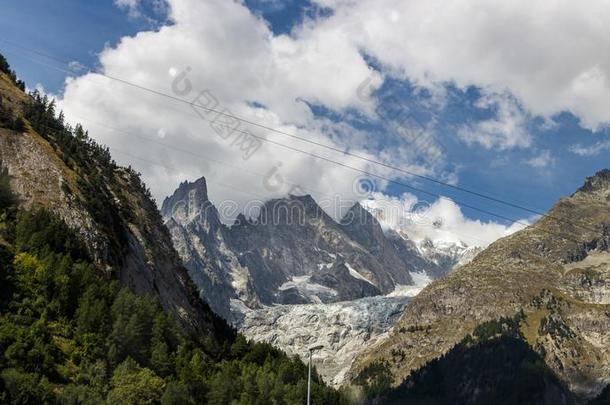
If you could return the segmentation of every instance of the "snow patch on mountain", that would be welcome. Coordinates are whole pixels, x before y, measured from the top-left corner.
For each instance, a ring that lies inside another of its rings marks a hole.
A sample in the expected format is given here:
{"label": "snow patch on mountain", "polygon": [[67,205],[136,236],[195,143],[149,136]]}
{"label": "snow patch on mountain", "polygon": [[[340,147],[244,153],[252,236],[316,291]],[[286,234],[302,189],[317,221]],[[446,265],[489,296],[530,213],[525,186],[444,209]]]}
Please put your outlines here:
{"label": "snow patch on mountain", "polygon": [[404,296],[411,297],[415,297],[420,292],[429,284],[433,281],[425,272],[410,272],[411,276],[416,284],[412,285],[397,285],[394,291],[386,296],[390,297]]}
{"label": "snow patch on mountain", "polygon": [[478,246],[470,246],[462,241],[458,242],[436,241],[427,238],[418,243],[417,247],[421,255],[428,260],[442,267],[450,266],[452,271],[453,270],[472,261],[477,254],[483,250],[483,248]]}
{"label": "snow patch on mountain", "polygon": [[345,265],[348,269],[350,275],[355,278],[358,279],[362,280],[368,283],[373,285],[373,283],[361,274],[355,269],[347,262],[345,262]]}
{"label": "snow patch on mountain", "polygon": [[296,289],[301,296],[305,297],[312,302],[321,303],[338,295],[336,290],[310,281],[311,276],[293,276],[290,281],[285,282],[279,287],[279,291],[284,291],[292,289]]}

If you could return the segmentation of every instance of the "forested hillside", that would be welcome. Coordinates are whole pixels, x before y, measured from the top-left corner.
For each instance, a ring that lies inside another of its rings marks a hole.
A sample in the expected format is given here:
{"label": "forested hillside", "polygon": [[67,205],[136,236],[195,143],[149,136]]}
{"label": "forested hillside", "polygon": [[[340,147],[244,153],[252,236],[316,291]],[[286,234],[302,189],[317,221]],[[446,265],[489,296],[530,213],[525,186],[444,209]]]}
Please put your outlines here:
{"label": "forested hillside", "polygon": [[[133,243],[130,232],[151,232],[138,239],[148,243],[165,237],[150,218],[158,215],[146,189],[134,171],[117,167],[107,149],[96,144],[80,126],[73,128],[66,124],[61,113],[57,114],[53,102],[36,93],[28,96],[22,93],[23,85],[1,57],[3,88],[12,81],[11,94],[0,99],[0,129],[7,145],[41,135],[53,151],[36,159],[61,159],[68,181],[62,184],[63,192],[72,198],[71,205],[85,208],[107,249],[102,256],[96,248],[97,239],[85,240],[82,229],[69,225],[70,211],[59,214],[40,197],[24,200],[28,190],[15,191],[13,185],[22,184],[0,163],[0,352],[0,403],[24,404],[29,403],[106,403],[119,404],[148,403],[179,404],[199,403],[222,404],[302,404],[306,397],[307,368],[300,360],[291,358],[266,344],[252,344],[237,334],[203,304],[192,303],[199,320],[205,320],[208,329],[191,328],[176,315],[182,313],[176,305],[185,302],[168,295],[161,282],[171,283],[181,279],[179,274],[154,275],[151,289],[145,289],[125,276],[125,267],[131,267],[131,276],[145,270],[139,262],[126,260]],[[324,386],[316,374],[313,386],[314,403],[331,404],[344,402],[338,393]],[[132,207],[143,206],[148,211],[145,217]],[[124,173],[130,188],[116,179]],[[179,268],[164,267],[155,271],[184,271]],[[168,284],[168,288],[181,292],[181,285]],[[145,246],[163,252],[164,246]],[[176,257],[172,250],[166,254]]]}

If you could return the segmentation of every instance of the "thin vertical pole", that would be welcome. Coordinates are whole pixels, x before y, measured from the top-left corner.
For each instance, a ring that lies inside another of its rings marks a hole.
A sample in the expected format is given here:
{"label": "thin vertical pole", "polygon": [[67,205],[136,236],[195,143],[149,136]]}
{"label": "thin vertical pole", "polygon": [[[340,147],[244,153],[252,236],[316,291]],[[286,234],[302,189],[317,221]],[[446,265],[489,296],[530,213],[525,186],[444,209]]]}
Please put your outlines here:
{"label": "thin vertical pole", "polygon": [[308,381],[307,401],[307,405],[310,405],[311,385],[311,377],[312,357],[312,352],[310,349],[309,354],[309,362]]}

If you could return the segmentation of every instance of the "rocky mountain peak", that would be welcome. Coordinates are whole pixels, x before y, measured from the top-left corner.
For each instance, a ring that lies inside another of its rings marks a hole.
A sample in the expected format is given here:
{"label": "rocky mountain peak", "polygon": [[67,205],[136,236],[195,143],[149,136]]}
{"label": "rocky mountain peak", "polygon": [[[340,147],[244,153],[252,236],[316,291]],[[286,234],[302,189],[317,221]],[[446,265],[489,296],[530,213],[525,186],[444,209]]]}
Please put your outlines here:
{"label": "rocky mountain peak", "polygon": [[235,227],[244,226],[252,224],[252,223],[243,213],[239,213],[232,225],[231,227]]}
{"label": "rocky mountain peak", "polygon": [[220,224],[216,210],[209,200],[208,195],[206,179],[202,177],[193,182],[183,181],[175,191],[172,196],[166,198],[163,202],[161,210],[163,217],[170,218],[179,223],[185,224],[191,222],[195,219],[199,219],[199,222],[211,222],[220,227]]}
{"label": "rocky mountain peak", "polygon": [[305,205],[314,207],[318,207],[318,205],[314,199],[310,194],[299,195],[295,195],[291,194],[286,198],[289,200],[295,201],[299,201]]}
{"label": "rocky mountain peak", "polygon": [[340,221],[343,226],[356,232],[358,229],[363,230],[368,233],[373,237],[382,237],[383,231],[379,222],[375,216],[358,202],[356,202],[344,216]]}
{"label": "rocky mountain peak", "polygon": [[290,195],[284,198],[272,199],[266,202],[261,208],[258,218],[256,222],[265,225],[304,225],[307,220],[313,218],[326,220],[330,219],[321,207],[316,202],[311,195],[308,194],[299,196],[295,195]]}
{"label": "rocky mountain peak", "polygon": [[359,203],[357,201],[350,209],[341,220],[341,224],[355,240],[367,247],[373,249],[376,253],[380,245],[382,245],[385,239],[383,231],[379,222],[374,216]]}
{"label": "rocky mountain peak", "polygon": [[579,192],[593,194],[602,191],[610,191],[610,169],[603,169],[598,172],[593,176],[587,178],[583,186],[577,190]]}

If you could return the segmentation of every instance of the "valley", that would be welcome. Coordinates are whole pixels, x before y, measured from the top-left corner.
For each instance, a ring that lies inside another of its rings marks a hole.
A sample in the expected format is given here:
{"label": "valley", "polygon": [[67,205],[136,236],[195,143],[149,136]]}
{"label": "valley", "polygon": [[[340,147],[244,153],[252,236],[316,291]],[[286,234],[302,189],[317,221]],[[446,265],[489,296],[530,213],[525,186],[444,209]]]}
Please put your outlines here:
{"label": "valley", "polygon": [[309,347],[322,344],[324,348],[315,355],[317,368],[326,382],[335,386],[342,385],[352,362],[360,352],[386,336],[410,300],[432,281],[445,275],[471,260],[482,248],[463,244],[425,239],[418,243],[412,241],[403,230],[382,229],[375,201],[356,202],[341,221],[333,221],[310,196],[294,196],[266,202],[257,218],[240,217],[230,226],[223,224],[214,205],[209,199],[206,181],[202,178],[190,183],[185,181],[163,204],[162,212],[174,243],[202,296],[217,313],[221,314],[250,339],[270,343],[289,354],[305,358]]}

